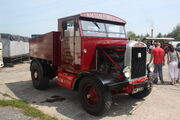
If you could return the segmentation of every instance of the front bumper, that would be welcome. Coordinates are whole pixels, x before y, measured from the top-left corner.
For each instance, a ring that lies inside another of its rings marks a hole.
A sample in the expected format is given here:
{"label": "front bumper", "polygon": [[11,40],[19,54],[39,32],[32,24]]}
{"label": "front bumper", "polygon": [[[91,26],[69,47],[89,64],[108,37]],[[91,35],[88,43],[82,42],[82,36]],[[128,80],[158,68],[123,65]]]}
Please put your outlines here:
{"label": "front bumper", "polygon": [[123,93],[130,93],[134,90],[133,89],[140,88],[144,87],[142,88],[151,88],[152,86],[152,80],[153,76],[149,74],[147,77],[142,77],[144,78],[137,79],[133,81],[127,81],[121,82],[110,84],[108,84],[108,88],[110,91],[114,90],[112,91],[116,90],[116,91],[118,90],[122,92]]}

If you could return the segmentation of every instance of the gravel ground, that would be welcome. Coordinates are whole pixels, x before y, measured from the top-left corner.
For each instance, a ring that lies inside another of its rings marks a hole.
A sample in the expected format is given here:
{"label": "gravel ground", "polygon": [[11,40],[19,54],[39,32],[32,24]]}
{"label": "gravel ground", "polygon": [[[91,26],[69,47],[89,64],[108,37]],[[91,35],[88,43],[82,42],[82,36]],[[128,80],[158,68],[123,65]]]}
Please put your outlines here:
{"label": "gravel ground", "polygon": [[[66,119],[85,120],[133,120],[170,120],[168,119],[175,120],[180,120],[180,84],[170,85],[170,80],[168,77],[167,65],[163,67],[165,84],[164,85],[158,84],[159,85],[154,85],[152,93],[149,96],[142,100],[133,99],[127,96],[121,95],[112,98],[114,102],[109,112],[103,116],[97,117],[90,115],[85,112],[81,106],[79,99],[78,92],[70,91],[64,88],[57,86],[56,80],[52,81],[48,90],[43,91],[39,91],[33,88],[31,81],[29,69],[29,63],[25,63],[23,64],[19,64],[9,68],[4,68],[0,70],[0,99],[5,99],[2,94],[6,93],[10,95],[15,98],[19,98],[27,101],[34,106],[41,110],[45,113],[57,118],[60,120]],[[12,112],[6,112],[8,108],[0,108],[0,116],[6,116],[7,118],[0,119],[0,120],[13,119],[13,115],[17,112],[19,113],[19,110],[12,109]],[[22,114],[17,117],[17,120],[22,120],[26,117],[24,116],[21,117]]]}

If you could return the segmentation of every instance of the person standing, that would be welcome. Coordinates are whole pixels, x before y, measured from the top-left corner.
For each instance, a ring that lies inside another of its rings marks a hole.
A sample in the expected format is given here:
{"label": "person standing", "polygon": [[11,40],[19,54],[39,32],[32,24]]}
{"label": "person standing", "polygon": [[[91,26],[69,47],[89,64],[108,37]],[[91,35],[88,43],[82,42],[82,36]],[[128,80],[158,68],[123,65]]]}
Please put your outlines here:
{"label": "person standing", "polygon": [[154,49],[154,45],[152,43],[149,47],[149,53],[151,54],[152,53],[152,49]]}
{"label": "person standing", "polygon": [[176,84],[176,80],[178,80],[178,73],[179,71],[178,66],[179,56],[177,52],[172,45],[169,45],[169,51],[167,55],[167,62],[169,71],[169,75],[171,79],[172,85],[175,84]]}
{"label": "person standing", "polygon": [[[154,67],[154,73],[158,78],[157,74],[159,73],[159,78],[162,84],[164,84],[163,76],[162,67],[163,66],[165,62],[164,58],[165,54],[165,51],[161,48],[159,47],[161,46],[160,43],[156,43],[155,46],[155,47],[152,51],[151,57],[150,59],[150,63],[151,63],[153,59]],[[153,82],[156,84],[157,84],[158,80],[157,78],[156,81]]]}
{"label": "person standing", "polygon": [[[178,66],[178,77],[176,83],[179,83],[180,75],[180,68]],[[180,59],[179,55],[180,53],[177,49],[178,56],[178,60],[180,63]]]}

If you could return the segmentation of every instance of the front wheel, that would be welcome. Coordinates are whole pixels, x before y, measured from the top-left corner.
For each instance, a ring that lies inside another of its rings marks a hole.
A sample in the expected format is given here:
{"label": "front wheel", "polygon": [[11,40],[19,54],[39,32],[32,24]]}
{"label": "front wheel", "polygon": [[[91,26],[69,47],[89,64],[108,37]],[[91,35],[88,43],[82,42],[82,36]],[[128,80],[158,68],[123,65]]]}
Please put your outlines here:
{"label": "front wheel", "polygon": [[112,98],[110,93],[105,91],[104,91],[103,87],[104,86],[99,83],[99,82],[94,79],[87,77],[83,78],[82,79],[79,86],[80,98],[82,106],[87,112],[93,115],[99,115],[104,113],[110,109],[112,102]]}

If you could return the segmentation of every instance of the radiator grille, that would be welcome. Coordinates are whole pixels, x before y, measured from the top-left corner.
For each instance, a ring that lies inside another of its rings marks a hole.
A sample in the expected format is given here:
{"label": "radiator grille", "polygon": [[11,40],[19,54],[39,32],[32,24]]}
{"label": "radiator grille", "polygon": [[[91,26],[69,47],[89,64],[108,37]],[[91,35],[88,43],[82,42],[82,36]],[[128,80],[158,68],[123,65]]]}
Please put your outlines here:
{"label": "radiator grille", "polygon": [[132,59],[131,61],[132,63],[131,66],[132,64],[131,75],[132,80],[133,78],[137,78],[140,77],[145,76],[146,72],[146,48],[139,48],[135,47],[137,48],[132,48]]}

